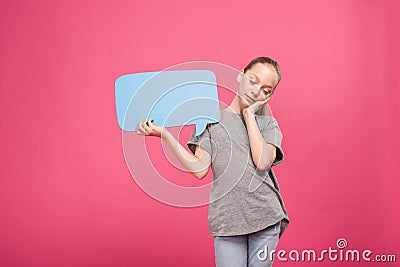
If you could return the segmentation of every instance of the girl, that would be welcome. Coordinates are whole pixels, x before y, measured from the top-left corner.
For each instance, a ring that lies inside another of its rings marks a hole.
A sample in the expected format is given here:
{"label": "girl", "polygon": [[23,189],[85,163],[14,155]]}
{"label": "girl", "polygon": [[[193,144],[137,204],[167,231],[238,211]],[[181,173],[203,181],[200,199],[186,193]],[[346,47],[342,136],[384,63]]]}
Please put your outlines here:
{"label": "girl", "polygon": [[272,266],[273,256],[280,237],[285,230],[289,222],[287,214],[272,167],[283,160],[283,152],[281,148],[282,135],[277,122],[272,116],[268,116],[266,105],[273,94],[281,78],[279,66],[275,61],[267,57],[259,57],[254,59],[238,74],[237,79],[239,86],[237,93],[230,105],[225,109],[221,111],[221,120],[217,123],[209,123],[201,135],[195,137],[195,130],[187,144],[194,155],[185,149],[173,136],[168,130],[163,127],[153,125],[150,119],[139,123],[136,130],[138,134],[160,137],[168,146],[183,166],[198,179],[205,177],[212,165],[213,179],[210,194],[208,216],[208,228],[214,239],[216,266]]}

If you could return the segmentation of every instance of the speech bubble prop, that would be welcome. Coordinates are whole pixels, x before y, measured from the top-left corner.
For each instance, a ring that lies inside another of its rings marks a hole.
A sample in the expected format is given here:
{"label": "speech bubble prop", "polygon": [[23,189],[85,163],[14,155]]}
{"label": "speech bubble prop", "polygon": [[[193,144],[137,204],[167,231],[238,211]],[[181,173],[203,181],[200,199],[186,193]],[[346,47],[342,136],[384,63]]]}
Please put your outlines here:
{"label": "speech bubble prop", "polygon": [[220,121],[220,115],[217,86],[215,74],[211,71],[207,70],[181,70],[177,71],[150,72],[122,75],[116,80],[115,85],[116,104],[118,123],[121,129],[125,131],[135,131],[137,124],[141,121],[154,118],[154,125],[166,127],[180,126],[194,124],[196,125],[196,136],[201,134],[209,123],[214,123]]}

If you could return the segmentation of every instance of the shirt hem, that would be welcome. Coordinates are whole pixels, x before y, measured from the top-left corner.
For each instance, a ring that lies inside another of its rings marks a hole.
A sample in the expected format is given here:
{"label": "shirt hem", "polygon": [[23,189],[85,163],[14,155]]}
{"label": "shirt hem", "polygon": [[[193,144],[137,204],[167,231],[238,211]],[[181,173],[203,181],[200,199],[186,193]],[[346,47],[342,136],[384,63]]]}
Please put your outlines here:
{"label": "shirt hem", "polygon": [[215,232],[209,231],[211,236],[230,236],[245,235],[254,233],[266,228],[275,224],[282,221],[283,220],[287,220],[288,223],[288,217],[284,216],[282,217],[276,221],[275,222],[266,224],[260,227],[258,227],[249,231],[239,232]]}

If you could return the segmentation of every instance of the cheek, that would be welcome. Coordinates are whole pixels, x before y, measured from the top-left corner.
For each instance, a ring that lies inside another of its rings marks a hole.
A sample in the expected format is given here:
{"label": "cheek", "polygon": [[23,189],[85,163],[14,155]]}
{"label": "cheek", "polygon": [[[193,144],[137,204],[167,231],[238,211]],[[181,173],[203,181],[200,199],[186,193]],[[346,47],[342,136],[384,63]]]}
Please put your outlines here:
{"label": "cheek", "polygon": [[248,91],[251,90],[251,85],[249,84],[247,84],[243,82],[239,84],[239,88],[244,91]]}
{"label": "cheek", "polygon": [[238,91],[240,93],[244,93],[242,92],[246,91],[246,89],[244,85],[243,84],[239,84]]}

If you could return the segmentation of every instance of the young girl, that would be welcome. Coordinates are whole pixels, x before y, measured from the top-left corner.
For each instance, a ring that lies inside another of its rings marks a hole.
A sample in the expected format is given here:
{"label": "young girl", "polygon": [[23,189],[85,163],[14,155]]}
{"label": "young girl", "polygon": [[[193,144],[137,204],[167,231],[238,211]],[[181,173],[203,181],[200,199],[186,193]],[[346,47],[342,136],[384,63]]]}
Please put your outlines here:
{"label": "young girl", "polygon": [[283,152],[281,148],[282,135],[277,122],[272,116],[267,116],[267,110],[266,105],[272,95],[281,78],[279,66],[275,61],[267,57],[259,57],[254,59],[239,73],[237,78],[239,85],[237,93],[231,104],[221,112],[220,122],[208,124],[202,134],[195,136],[195,130],[187,144],[194,155],[185,149],[173,136],[168,130],[163,127],[153,125],[150,119],[139,123],[136,130],[140,134],[160,137],[168,146],[183,166],[197,178],[203,179],[212,165],[213,179],[209,200],[208,221],[209,230],[214,239],[216,266],[272,266],[273,252],[276,248],[279,238],[285,230],[289,222],[287,214],[272,167],[283,160]]}

